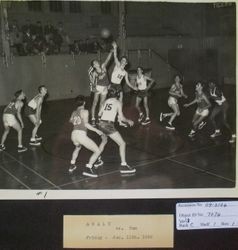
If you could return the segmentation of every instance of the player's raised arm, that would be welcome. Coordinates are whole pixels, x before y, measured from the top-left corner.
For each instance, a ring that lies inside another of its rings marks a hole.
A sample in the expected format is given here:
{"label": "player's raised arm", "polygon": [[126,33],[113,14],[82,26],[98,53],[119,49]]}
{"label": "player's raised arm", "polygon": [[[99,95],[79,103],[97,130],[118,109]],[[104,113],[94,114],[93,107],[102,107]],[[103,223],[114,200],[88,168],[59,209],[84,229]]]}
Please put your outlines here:
{"label": "player's raised arm", "polygon": [[113,51],[114,59],[115,63],[119,68],[120,64],[120,63],[118,59],[117,50],[117,46],[116,42],[114,42],[112,43]]}

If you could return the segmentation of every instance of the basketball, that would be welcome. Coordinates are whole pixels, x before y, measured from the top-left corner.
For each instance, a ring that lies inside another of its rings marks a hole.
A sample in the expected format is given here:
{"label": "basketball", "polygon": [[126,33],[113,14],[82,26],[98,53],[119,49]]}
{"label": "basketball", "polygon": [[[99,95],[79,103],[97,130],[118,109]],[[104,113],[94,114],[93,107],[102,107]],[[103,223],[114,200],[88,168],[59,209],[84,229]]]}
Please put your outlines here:
{"label": "basketball", "polygon": [[110,29],[104,28],[101,30],[101,37],[105,39],[108,39],[111,35],[110,31],[108,30]]}

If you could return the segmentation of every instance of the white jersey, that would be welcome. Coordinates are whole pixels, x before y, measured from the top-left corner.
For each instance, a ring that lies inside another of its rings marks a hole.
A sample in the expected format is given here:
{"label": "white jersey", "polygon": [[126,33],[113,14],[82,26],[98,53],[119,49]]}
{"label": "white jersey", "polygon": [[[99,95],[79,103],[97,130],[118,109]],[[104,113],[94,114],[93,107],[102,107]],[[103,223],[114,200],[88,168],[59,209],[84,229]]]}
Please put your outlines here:
{"label": "white jersey", "polygon": [[125,76],[126,75],[126,71],[123,69],[120,68],[122,67],[115,66],[111,76],[111,82],[114,84],[120,84],[122,80]]}
{"label": "white jersey", "polygon": [[118,100],[114,98],[110,98],[106,100],[103,106],[103,112],[102,110],[101,120],[114,122],[117,114],[118,112]]}
{"label": "white jersey", "polygon": [[136,76],[136,82],[139,90],[145,90],[147,87],[147,81],[144,75],[143,75],[140,77]]}
{"label": "white jersey", "polygon": [[35,96],[35,97],[28,102],[28,106],[35,110],[37,107],[37,102],[39,98],[42,98],[38,95]]}

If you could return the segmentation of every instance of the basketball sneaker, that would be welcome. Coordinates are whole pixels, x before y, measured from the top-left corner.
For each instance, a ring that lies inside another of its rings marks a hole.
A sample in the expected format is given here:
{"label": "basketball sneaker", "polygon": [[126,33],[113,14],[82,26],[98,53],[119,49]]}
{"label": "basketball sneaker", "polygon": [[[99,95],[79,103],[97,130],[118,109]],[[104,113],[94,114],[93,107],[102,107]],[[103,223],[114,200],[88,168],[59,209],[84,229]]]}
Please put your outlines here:
{"label": "basketball sneaker", "polygon": [[166,126],[166,128],[171,130],[175,130],[175,127],[171,124],[168,122]]}
{"label": "basketball sneaker", "polygon": [[191,137],[195,136],[196,132],[193,130],[191,130],[188,136]]}
{"label": "basketball sneaker", "polygon": [[75,164],[71,164],[71,166],[70,166],[68,171],[71,173],[77,169],[77,166]]}
{"label": "basketball sneaker", "polygon": [[40,137],[37,135],[36,134],[35,140],[37,141],[41,141],[42,139],[42,137]]}
{"label": "basketball sneaker", "polygon": [[229,143],[234,143],[236,140],[236,135],[234,134],[232,134],[232,136],[230,140],[229,139]]}
{"label": "basketball sneaker", "polygon": [[26,147],[22,146],[18,146],[17,150],[19,153],[24,152],[28,150]]}
{"label": "basketball sneaker", "polygon": [[32,146],[40,146],[41,144],[41,142],[36,140],[37,139],[31,138],[30,143],[28,143]]}
{"label": "basketball sneaker", "polygon": [[0,151],[4,151],[6,148],[4,145],[0,145]]}
{"label": "basketball sneaker", "polygon": [[198,129],[201,130],[206,124],[207,123],[203,121],[198,125]]}
{"label": "basketball sneaker", "polygon": [[93,168],[94,167],[89,166],[89,164],[86,164],[85,169],[82,174],[85,176],[94,177],[94,178],[98,177],[98,175]]}
{"label": "basketball sneaker", "polygon": [[101,158],[100,156],[94,164],[94,166],[97,170],[98,167],[103,165],[104,163],[101,159]]}
{"label": "basketball sneaker", "polygon": [[143,112],[142,114],[141,112],[139,115],[138,121],[139,123],[143,120],[144,116]]}
{"label": "basketball sneaker", "polygon": [[120,173],[122,174],[135,173],[136,171],[136,169],[131,167],[127,164],[121,164],[120,169]]}
{"label": "basketball sneaker", "polygon": [[221,134],[220,130],[216,130],[214,131],[216,132],[209,136],[212,138],[214,138],[220,136]]}
{"label": "basketball sneaker", "polygon": [[162,122],[164,117],[164,115],[161,111],[160,116],[160,122]]}
{"label": "basketball sneaker", "polygon": [[147,125],[151,123],[151,122],[150,118],[146,118],[141,124],[143,125]]}

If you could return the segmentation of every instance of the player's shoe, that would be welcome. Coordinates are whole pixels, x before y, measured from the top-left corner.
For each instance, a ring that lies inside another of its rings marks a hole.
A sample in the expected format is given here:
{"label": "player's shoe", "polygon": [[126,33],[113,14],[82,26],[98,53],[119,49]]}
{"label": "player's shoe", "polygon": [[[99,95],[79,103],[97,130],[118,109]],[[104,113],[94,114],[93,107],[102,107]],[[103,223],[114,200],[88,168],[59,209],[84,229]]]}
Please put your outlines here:
{"label": "player's shoe", "polygon": [[36,135],[35,140],[37,141],[41,141],[42,139],[43,138]]}
{"label": "player's shoe", "polygon": [[94,164],[94,167],[97,168],[100,166],[101,166],[105,163],[101,160],[101,158],[100,156]]}
{"label": "player's shoe", "polygon": [[166,126],[167,129],[171,130],[175,130],[175,127],[173,125],[168,122]]}
{"label": "player's shoe", "polygon": [[201,130],[206,124],[207,123],[203,121],[198,125],[198,129]]}
{"label": "player's shoe", "polygon": [[77,166],[75,164],[71,164],[71,166],[70,166],[68,171],[70,172],[68,173],[71,173],[77,169]]}
{"label": "player's shoe", "polygon": [[162,122],[164,118],[164,115],[161,111],[160,116],[160,122]]}
{"label": "player's shoe", "polygon": [[36,140],[37,139],[31,138],[30,143],[28,143],[32,146],[40,146],[41,144],[41,142]]}
{"label": "player's shoe", "polygon": [[143,113],[142,113],[139,114],[138,122],[141,123],[142,119],[143,121],[144,115]]}
{"label": "player's shoe", "polygon": [[120,169],[120,173],[122,174],[126,174],[135,173],[136,171],[136,169],[131,167],[127,164],[121,164]]}
{"label": "player's shoe", "polygon": [[213,138],[220,136],[221,134],[220,130],[216,130],[215,133],[211,134],[210,137]]}
{"label": "player's shoe", "polygon": [[98,177],[98,175],[93,168],[94,167],[92,167],[87,164],[86,163],[85,169],[82,174],[85,176],[94,177],[94,178]]}
{"label": "player's shoe", "polygon": [[191,130],[188,136],[190,137],[194,137],[196,133],[194,130]]}
{"label": "player's shoe", "polygon": [[234,143],[236,140],[236,135],[234,134],[232,134],[232,136],[230,140],[229,139],[229,143]]}
{"label": "player's shoe", "polygon": [[6,148],[4,145],[0,145],[0,151],[4,151]]}
{"label": "player's shoe", "polygon": [[26,147],[22,146],[18,146],[17,150],[18,152],[19,153],[24,152],[28,150]]}
{"label": "player's shoe", "polygon": [[146,118],[141,124],[143,125],[147,125],[151,123],[151,122],[150,118]]}

